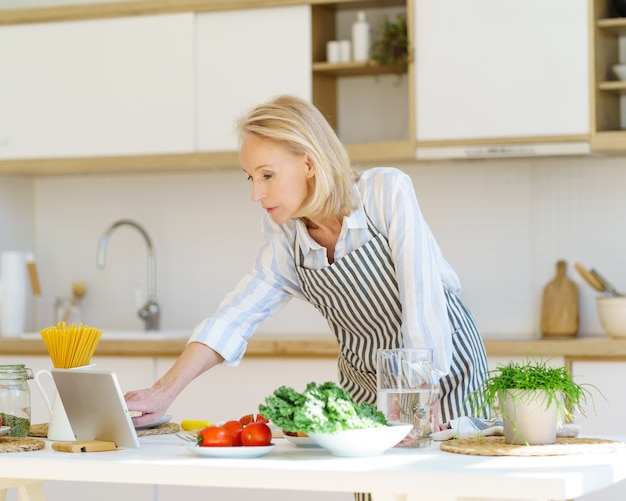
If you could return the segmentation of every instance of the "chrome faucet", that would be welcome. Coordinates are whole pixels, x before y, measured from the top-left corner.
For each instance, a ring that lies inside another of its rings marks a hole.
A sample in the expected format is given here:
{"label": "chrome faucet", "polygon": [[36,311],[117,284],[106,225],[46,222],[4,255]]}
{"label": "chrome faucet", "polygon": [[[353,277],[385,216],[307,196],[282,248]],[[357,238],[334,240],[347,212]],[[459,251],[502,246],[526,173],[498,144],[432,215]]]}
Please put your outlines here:
{"label": "chrome faucet", "polygon": [[158,330],[160,322],[160,308],[156,301],[156,269],[155,252],[154,247],[150,238],[146,231],[137,223],[131,220],[126,220],[122,219],[115,222],[108,228],[100,240],[97,253],[97,267],[104,270],[105,264],[105,252],[110,237],[113,231],[120,226],[127,225],[133,227],[139,231],[145,240],[147,248],[147,302],[138,310],[138,316],[145,321],[145,330]]}

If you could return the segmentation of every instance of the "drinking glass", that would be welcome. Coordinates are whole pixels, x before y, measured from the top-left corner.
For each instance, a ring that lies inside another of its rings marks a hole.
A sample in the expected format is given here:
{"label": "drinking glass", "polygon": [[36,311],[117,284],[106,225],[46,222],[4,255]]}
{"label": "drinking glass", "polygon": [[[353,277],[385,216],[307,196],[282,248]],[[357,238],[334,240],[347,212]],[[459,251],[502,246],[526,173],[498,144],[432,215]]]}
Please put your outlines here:
{"label": "drinking glass", "polygon": [[432,349],[398,348],[394,349],[377,349],[377,408],[384,413],[389,424],[410,424],[414,426],[410,435],[397,446],[405,448],[418,448],[427,447],[431,445],[432,424],[431,411],[438,397],[438,382],[432,364]]}

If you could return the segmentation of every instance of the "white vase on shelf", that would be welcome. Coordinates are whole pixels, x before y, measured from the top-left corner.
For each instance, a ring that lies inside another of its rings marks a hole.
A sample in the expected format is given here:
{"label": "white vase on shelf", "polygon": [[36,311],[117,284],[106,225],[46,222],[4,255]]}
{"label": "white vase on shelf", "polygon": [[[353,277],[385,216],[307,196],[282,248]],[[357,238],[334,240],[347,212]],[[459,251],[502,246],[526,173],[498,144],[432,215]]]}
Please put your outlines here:
{"label": "white vase on shelf", "polygon": [[357,14],[357,19],[352,26],[352,51],[353,55],[352,59],[355,61],[360,62],[368,61],[370,57],[371,39],[370,34],[370,26],[366,19],[365,12],[360,10]]}

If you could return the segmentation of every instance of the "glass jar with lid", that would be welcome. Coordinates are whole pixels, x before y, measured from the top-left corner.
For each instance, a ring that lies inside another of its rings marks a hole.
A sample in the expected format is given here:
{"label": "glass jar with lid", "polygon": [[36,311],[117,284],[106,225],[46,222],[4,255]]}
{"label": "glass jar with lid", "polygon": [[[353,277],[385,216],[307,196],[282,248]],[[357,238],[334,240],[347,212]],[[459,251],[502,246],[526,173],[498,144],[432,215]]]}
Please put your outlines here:
{"label": "glass jar with lid", "polygon": [[31,398],[28,380],[33,379],[33,372],[23,364],[15,364],[13,365],[0,365],[0,415],[2,418],[2,426],[9,426],[11,429],[6,436],[20,437],[28,435],[30,426],[31,414]]}

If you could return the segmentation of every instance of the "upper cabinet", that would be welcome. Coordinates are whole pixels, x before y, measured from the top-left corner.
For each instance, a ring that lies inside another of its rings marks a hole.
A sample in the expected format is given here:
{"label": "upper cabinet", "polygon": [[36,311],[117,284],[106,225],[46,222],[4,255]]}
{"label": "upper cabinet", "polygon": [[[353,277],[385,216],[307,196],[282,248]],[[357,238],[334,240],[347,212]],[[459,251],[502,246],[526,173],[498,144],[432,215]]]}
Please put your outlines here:
{"label": "upper cabinet", "polygon": [[620,62],[626,62],[626,17],[620,17],[611,0],[589,0],[592,6],[590,24],[592,46],[591,51],[592,69],[591,73],[592,127],[591,145],[593,149],[599,151],[626,150],[626,80],[619,80],[612,70],[613,65]]}
{"label": "upper cabinet", "polygon": [[197,42],[196,57],[197,79],[197,151],[237,150],[238,146],[235,131],[236,119],[251,107],[279,94],[290,94],[311,100],[311,7],[306,5],[277,8],[253,9],[203,13],[197,15]]}
{"label": "upper cabinet", "polygon": [[415,0],[414,16],[415,48],[415,94],[416,136],[418,149],[451,145],[477,145],[554,142],[573,143],[588,141],[589,131],[588,13],[587,0],[472,0]]}
{"label": "upper cabinet", "polygon": [[[626,150],[626,84],[611,73],[611,65],[626,58],[626,18],[619,18],[608,0],[323,0],[306,3],[299,0],[250,0],[173,2],[157,0],[150,2],[114,2],[62,7],[0,11],[0,156],[0,173],[52,173],[114,171],[143,171],[239,167],[235,122],[252,106],[284,92],[311,99],[334,126],[355,164],[462,156],[582,154],[594,150]],[[384,65],[372,60],[328,62],[326,50],[329,40],[351,40],[351,27],[360,11],[365,12],[373,44],[381,38],[384,21],[406,16],[410,57],[398,64]]]}
{"label": "upper cabinet", "polygon": [[193,57],[194,23],[192,12],[179,14],[34,24],[19,24],[0,27],[0,83],[0,159],[126,155],[187,152],[193,149],[194,85]]}

